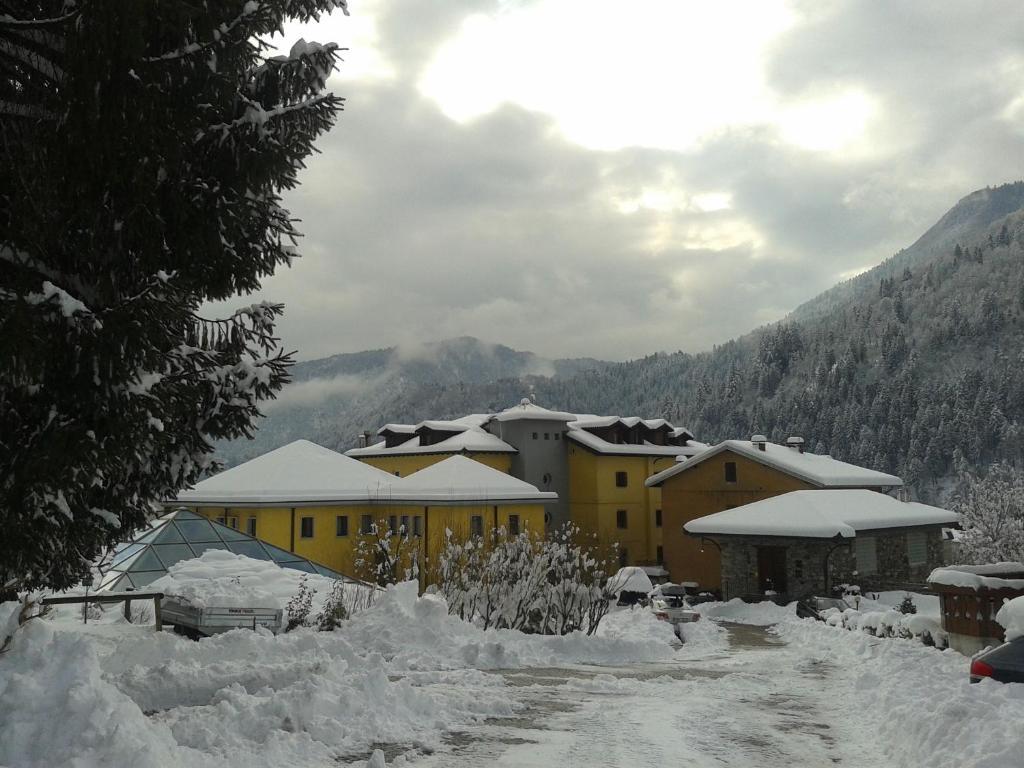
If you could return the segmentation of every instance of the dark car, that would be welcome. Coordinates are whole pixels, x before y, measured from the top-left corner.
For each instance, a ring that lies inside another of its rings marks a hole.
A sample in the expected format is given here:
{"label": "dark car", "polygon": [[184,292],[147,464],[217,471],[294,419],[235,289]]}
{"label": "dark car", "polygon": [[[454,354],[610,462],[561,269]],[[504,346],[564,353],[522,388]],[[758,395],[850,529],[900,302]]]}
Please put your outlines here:
{"label": "dark car", "polygon": [[1024,683],[1024,637],[1019,637],[1013,640],[975,657],[972,661],[970,667],[970,682],[975,683],[987,678],[1006,683]]}
{"label": "dark car", "polygon": [[821,614],[828,609],[836,609],[841,612],[851,607],[845,600],[838,598],[811,596],[798,601],[796,611],[797,616],[801,618],[812,618],[821,621],[825,620]]}

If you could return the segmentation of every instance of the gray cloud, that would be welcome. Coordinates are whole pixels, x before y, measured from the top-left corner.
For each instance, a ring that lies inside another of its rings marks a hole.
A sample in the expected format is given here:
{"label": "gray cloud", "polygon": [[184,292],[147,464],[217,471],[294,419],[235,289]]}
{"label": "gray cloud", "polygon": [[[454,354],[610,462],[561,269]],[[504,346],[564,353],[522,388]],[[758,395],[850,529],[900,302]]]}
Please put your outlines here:
{"label": "gray cloud", "polygon": [[[415,76],[439,42],[453,35],[463,17],[489,4],[389,4],[377,20],[383,50],[400,74],[396,80],[341,85],[347,110],[286,202],[302,220],[304,258],[266,283],[266,296],[287,302],[288,314],[281,328],[286,343],[299,348],[301,358],[468,334],[550,356],[633,357],[664,349],[702,350],[779,317],[856,268],[876,263],[913,240],[961,196],[978,187],[1018,177],[1024,142],[1020,124],[1000,117],[1024,84],[1024,65],[1017,52],[1022,15],[1008,2],[958,8],[928,4],[807,3],[804,18],[777,43],[770,62],[770,85],[794,100],[823,87],[856,86],[871,94],[883,108],[883,137],[899,150],[865,157],[808,152],[783,144],[769,128],[735,129],[684,153],[634,148],[610,152],[588,151],[563,139],[549,118],[509,105],[467,124],[454,123],[415,90]],[[622,214],[614,206],[667,179],[685,191],[716,190],[731,194],[733,210],[704,213],[690,208]],[[702,241],[717,231],[719,243]]]}

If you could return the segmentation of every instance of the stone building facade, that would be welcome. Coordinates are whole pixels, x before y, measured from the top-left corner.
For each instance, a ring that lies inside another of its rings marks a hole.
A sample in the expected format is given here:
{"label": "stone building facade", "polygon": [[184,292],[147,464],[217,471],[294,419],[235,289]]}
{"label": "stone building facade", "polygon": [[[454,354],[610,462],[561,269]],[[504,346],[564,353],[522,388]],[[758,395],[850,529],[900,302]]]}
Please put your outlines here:
{"label": "stone building facade", "polygon": [[735,598],[760,599],[769,591],[791,599],[812,595],[826,595],[838,584],[856,584],[864,591],[925,590],[928,575],[943,564],[941,527],[930,526],[858,532],[857,538],[825,539],[770,536],[716,536],[704,539],[704,547],[720,546],[721,556],[722,597],[727,600]]}

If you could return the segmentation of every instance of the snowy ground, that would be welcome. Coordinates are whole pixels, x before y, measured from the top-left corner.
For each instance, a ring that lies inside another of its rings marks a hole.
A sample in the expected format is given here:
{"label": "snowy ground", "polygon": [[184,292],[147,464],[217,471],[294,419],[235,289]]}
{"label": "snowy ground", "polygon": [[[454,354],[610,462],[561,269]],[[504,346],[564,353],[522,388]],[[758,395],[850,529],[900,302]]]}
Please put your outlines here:
{"label": "snowy ground", "polygon": [[897,639],[878,639],[802,620],[775,606],[702,605],[716,620],[685,626],[687,644],[679,648],[666,626],[637,610],[608,616],[600,637],[545,638],[479,630],[447,615],[442,604],[401,587],[333,633],[298,632],[278,637],[246,630],[199,642],[116,623],[75,624],[73,612],[28,626],[12,651],[0,657],[0,766],[265,766],[362,765],[379,749],[373,762],[413,766],[628,766],[658,764],[701,766],[908,766],[947,765],[1004,768],[1020,765],[1024,751],[1024,686],[968,685],[966,658]]}

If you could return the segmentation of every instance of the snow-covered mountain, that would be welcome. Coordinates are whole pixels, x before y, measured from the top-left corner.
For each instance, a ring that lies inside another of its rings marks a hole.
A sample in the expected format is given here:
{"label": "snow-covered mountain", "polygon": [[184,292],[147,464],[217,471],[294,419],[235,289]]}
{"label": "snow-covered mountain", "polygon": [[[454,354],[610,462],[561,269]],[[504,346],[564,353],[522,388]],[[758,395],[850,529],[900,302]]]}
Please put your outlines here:
{"label": "snow-covered mountain", "polygon": [[412,349],[397,348],[338,356],[296,365],[294,382],[271,408],[255,442],[229,445],[224,455],[234,462],[302,436],[338,449],[354,445],[359,432],[387,422],[442,418],[508,405],[532,390],[542,403],[578,412],[664,415],[708,442],[761,432],[775,439],[801,433],[813,450],[906,477],[924,498],[937,498],[957,471],[1003,458],[1024,463],[1024,378],[1016,374],[1024,362],[1024,182],[976,191],[964,198],[913,244],[867,272],[833,288],[796,309],[784,322],[756,330],[705,354],[659,354],[624,363],[577,360],[551,361],[466,337]]}

